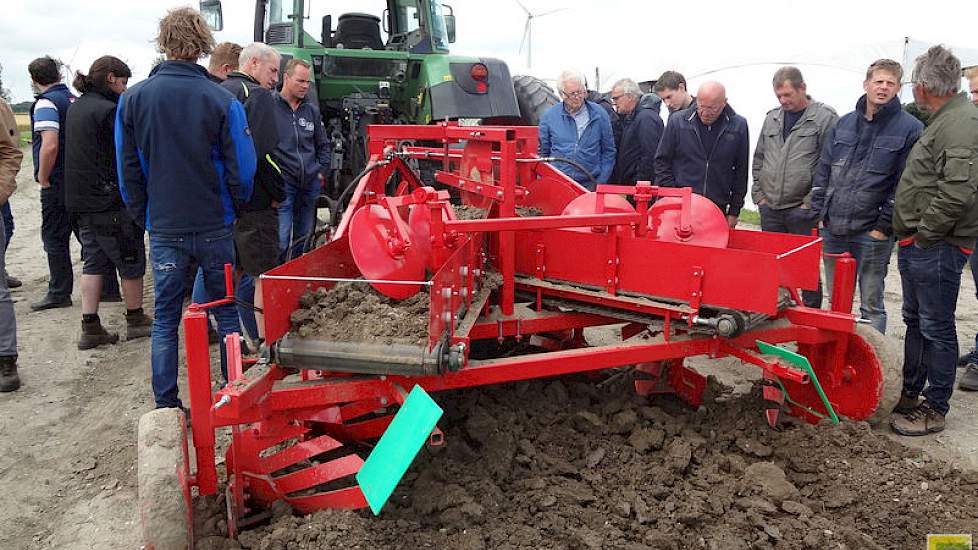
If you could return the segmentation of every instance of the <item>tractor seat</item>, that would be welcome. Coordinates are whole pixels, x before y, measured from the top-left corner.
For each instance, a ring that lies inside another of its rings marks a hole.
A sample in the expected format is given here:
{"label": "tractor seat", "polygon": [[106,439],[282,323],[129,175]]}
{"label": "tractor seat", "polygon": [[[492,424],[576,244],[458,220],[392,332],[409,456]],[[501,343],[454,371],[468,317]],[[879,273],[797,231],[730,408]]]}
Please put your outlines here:
{"label": "tractor seat", "polygon": [[359,13],[346,13],[339,17],[336,31],[334,37],[334,43],[348,49],[371,49],[380,50],[384,48],[380,33],[380,18],[371,14]]}

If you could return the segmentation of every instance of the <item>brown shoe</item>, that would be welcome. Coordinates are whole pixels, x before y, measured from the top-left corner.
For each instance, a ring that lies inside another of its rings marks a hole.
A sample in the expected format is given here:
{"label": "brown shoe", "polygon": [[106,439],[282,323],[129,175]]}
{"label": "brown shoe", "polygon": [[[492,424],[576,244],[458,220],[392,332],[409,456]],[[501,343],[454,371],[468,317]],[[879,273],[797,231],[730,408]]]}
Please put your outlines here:
{"label": "brown shoe", "polygon": [[106,344],[114,344],[118,342],[118,334],[114,333],[108,333],[98,320],[90,322],[82,322],[82,332],[78,342],[78,350],[88,350]]}
{"label": "brown shoe", "polygon": [[126,323],[126,339],[127,341],[150,336],[153,323],[153,318],[147,315],[140,309],[133,314],[126,313],[125,317]]}
{"label": "brown shoe", "polygon": [[911,397],[901,394],[900,400],[892,412],[894,413],[903,415],[908,413],[920,405],[919,397]]}
{"label": "brown shoe", "polygon": [[890,425],[893,431],[898,434],[906,436],[920,436],[943,431],[945,427],[945,415],[934,410],[926,401],[918,407],[903,415],[898,414],[891,417]]}

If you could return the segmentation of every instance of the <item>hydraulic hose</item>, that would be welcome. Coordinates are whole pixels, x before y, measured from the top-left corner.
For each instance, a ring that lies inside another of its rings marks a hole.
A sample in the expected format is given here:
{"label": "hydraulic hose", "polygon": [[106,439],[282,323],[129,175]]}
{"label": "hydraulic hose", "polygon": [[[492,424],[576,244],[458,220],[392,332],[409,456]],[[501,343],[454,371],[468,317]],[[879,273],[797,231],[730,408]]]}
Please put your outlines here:
{"label": "hydraulic hose", "polygon": [[563,162],[571,165],[578,169],[588,178],[589,182],[596,187],[598,183],[594,176],[586,168],[576,161],[570,159],[559,157],[542,157],[536,160],[540,162],[546,162],[550,163],[555,162]]}

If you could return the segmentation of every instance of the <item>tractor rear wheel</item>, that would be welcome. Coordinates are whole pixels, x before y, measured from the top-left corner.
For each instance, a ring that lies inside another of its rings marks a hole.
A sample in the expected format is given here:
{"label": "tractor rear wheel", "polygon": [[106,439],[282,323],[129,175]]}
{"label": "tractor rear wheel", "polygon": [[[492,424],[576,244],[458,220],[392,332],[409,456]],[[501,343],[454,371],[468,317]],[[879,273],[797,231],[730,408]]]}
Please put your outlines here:
{"label": "tractor rear wheel", "polygon": [[137,461],[138,497],[138,511],[143,547],[149,550],[184,550],[193,548],[192,511],[188,481],[189,469],[185,419],[183,411],[175,408],[156,409],[141,416],[138,425]]}
{"label": "tractor rear wheel", "polygon": [[543,114],[547,110],[553,105],[559,102],[559,99],[552,89],[541,79],[527,75],[517,75],[512,78],[520,113],[520,124],[533,126],[538,125]]}

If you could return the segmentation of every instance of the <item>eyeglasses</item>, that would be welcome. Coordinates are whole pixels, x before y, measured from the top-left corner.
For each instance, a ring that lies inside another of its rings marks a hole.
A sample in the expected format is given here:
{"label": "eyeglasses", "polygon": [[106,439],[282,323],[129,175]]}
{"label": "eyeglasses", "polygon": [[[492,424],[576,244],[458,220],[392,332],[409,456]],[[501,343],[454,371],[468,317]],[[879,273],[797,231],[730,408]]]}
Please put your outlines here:
{"label": "eyeglasses", "polygon": [[566,98],[581,98],[586,96],[587,92],[584,90],[580,90],[578,91],[569,93],[564,91],[560,91],[561,95]]}
{"label": "eyeglasses", "polygon": [[620,94],[622,95],[615,96],[611,96],[611,101],[613,104],[617,104],[618,102],[625,94]]}

